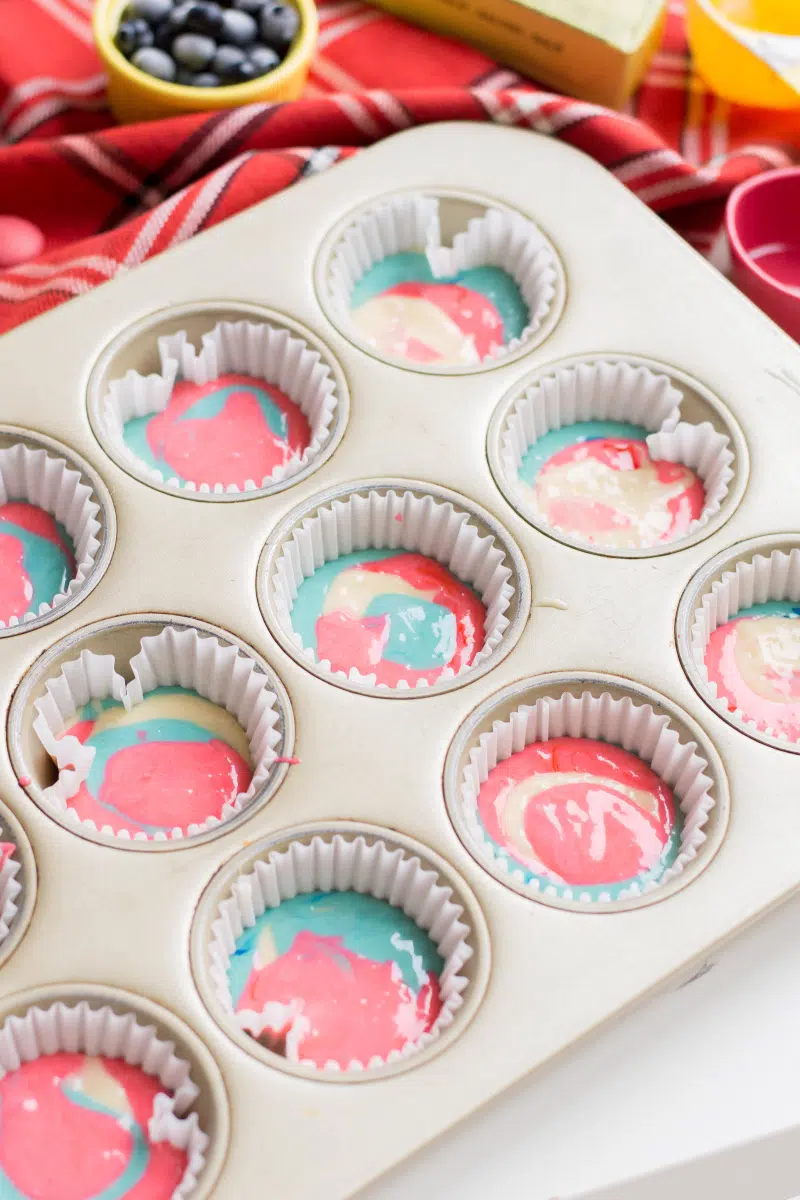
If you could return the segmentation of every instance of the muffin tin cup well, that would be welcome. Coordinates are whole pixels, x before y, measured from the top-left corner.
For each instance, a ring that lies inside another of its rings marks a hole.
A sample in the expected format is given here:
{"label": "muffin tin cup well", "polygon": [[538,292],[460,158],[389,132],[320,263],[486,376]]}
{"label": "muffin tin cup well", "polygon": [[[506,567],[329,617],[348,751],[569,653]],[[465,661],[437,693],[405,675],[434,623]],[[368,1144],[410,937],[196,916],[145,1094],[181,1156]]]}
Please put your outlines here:
{"label": "muffin tin cup well", "polygon": [[229,1119],[227,1100],[219,1071],[206,1048],[192,1032],[173,1015],[141,997],[115,989],[90,985],[55,985],[9,996],[2,1005],[0,1032],[0,1074],[5,1075],[41,1057],[61,1052],[122,1060],[158,1080],[165,1090],[156,1094],[146,1132],[153,1143],[166,1141],[187,1154],[187,1168],[171,1200],[203,1200],[211,1195],[227,1149]]}
{"label": "muffin tin cup well", "polygon": [[[14,699],[9,719],[9,740],[12,758],[21,781],[40,807],[71,830],[96,840],[144,848],[193,844],[237,823],[266,802],[285,775],[285,762],[294,736],[288,697],[272,671],[247,646],[214,627],[180,618],[131,617],[103,623],[65,639],[40,660],[24,679]],[[148,835],[137,828],[115,830],[80,818],[69,803],[89,774],[95,752],[72,736],[60,736],[77,719],[80,708],[91,700],[113,699],[129,710],[154,688],[173,686],[191,689],[234,716],[249,744],[253,775],[248,789],[226,805],[220,816],[210,816],[203,822]],[[116,669],[124,664],[125,675]]]}
{"label": "muffin tin cup well", "polygon": [[6,621],[0,620],[0,636],[32,629],[52,620],[73,608],[95,586],[109,561],[114,542],[115,522],[111,501],[106,489],[93,470],[72,451],[49,438],[10,426],[0,426],[0,506],[15,501],[25,502],[43,509],[64,527],[74,546],[75,573],[64,590],[21,616],[12,616]]}
{"label": "muffin tin cup well", "polygon": [[[523,557],[506,532],[488,514],[456,493],[431,485],[402,480],[373,480],[326,492],[290,513],[272,534],[263,551],[258,569],[258,594],[262,612],[274,636],[299,663],[316,674],[350,690],[383,696],[408,697],[439,693],[478,677],[507,654],[523,629],[530,605],[530,587]],[[348,672],[334,670],[328,660],[318,660],[313,648],[304,646],[292,623],[292,610],[300,585],[323,565],[349,553],[369,549],[387,549],[418,553],[434,559],[475,590],[486,608],[483,647],[468,666],[457,673],[448,667],[434,683],[421,682],[412,688],[405,680],[392,687],[353,668]]]}
{"label": "muffin tin cup well", "polygon": [[[479,1005],[489,974],[488,932],[478,903],[466,885],[438,855],[409,838],[388,830],[345,821],[287,830],[251,846],[233,859],[211,883],[198,906],[192,937],[192,961],[199,989],[214,1018],[236,1043],[267,1064],[296,1075],[337,1082],[355,1082],[390,1076],[427,1060],[459,1036]],[[382,899],[405,913],[430,936],[445,964],[439,979],[442,1009],[432,1029],[384,1058],[376,1054],[368,1062],[326,1063],[323,1069],[296,1054],[279,1055],[256,1040],[269,1023],[263,1013],[235,1012],[228,982],[228,968],[237,940],[265,911],[299,895],[318,891],[354,892]]]}
{"label": "muffin tin cup well", "polygon": [[[510,391],[497,408],[489,429],[487,452],[494,478],[508,501],[524,519],[543,532],[575,548],[607,556],[644,557],[669,553],[706,537],[728,517],[740,499],[746,479],[746,451],[742,435],[731,418],[699,383],[663,364],[633,356],[608,355],[601,357],[577,357],[540,369]],[[538,509],[532,488],[521,481],[518,473],[526,452],[548,432],[589,421],[614,421],[639,426],[648,431],[646,442],[651,458],[680,464],[694,471],[704,485],[705,501],[702,514],[679,536],[647,546],[594,544],[550,523]]]}
{"label": "muffin tin cup well", "polygon": [[[124,471],[160,490],[194,499],[235,501],[274,494],[305,478],[328,459],[343,435],[349,408],[347,385],[328,348],[304,327],[281,314],[252,305],[207,303],[164,310],[124,330],[107,348],[96,365],[89,383],[88,401],[90,422],[101,445]],[[123,441],[124,424],[132,419],[165,411],[176,383],[181,379],[203,385],[227,373],[245,374],[281,389],[302,412],[310,425],[311,439],[307,448],[261,479],[247,479],[242,485],[220,482],[187,482],[145,462]]]}
{"label": "muffin tin cup well", "polygon": [[[518,357],[540,343],[557,323],[565,302],[566,288],[563,267],[551,242],[529,218],[486,197],[443,189],[423,192],[398,192],[371,202],[352,213],[333,230],[322,246],[315,269],[316,291],[329,318],[344,336],[372,356],[404,369],[437,374],[457,374],[484,370]],[[435,362],[420,362],[386,354],[360,331],[352,319],[351,296],[355,286],[368,270],[388,256],[405,252],[424,253],[435,278],[447,281],[461,271],[482,266],[499,267],[515,280],[527,307],[529,319],[521,334],[479,360],[439,365]]]}
{"label": "muffin tin cup well", "polygon": [[[533,900],[578,912],[611,913],[652,904],[688,884],[708,863],[718,849],[727,826],[729,802],[724,770],[715,751],[699,727],[656,693],[612,676],[568,674],[540,676],[506,688],[475,711],[460,729],[449,750],[445,768],[445,799],[456,832],[477,862],[502,883]],[[559,737],[591,738],[611,743],[639,756],[673,792],[683,814],[677,858],[654,879],[609,887],[608,891],[557,882],[543,882],[491,841],[478,815],[478,795],[492,768],[534,742]]]}
{"label": "muffin tin cup well", "polygon": [[[770,601],[788,601],[800,603],[800,537],[793,535],[773,535],[747,540],[723,551],[702,567],[690,581],[680,603],[676,625],[678,651],[685,670],[692,684],[706,703],[729,724],[755,739],[780,749],[800,754],[800,740],[794,741],[775,725],[790,714],[788,708],[779,702],[771,705],[763,698],[759,706],[773,709],[774,719],[758,719],[734,706],[718,692],[717,685],[709,679],[705,663],[706,651],[715,630],[747,608]],[[800,697],[794,703],[795,724],[800,725]]]}

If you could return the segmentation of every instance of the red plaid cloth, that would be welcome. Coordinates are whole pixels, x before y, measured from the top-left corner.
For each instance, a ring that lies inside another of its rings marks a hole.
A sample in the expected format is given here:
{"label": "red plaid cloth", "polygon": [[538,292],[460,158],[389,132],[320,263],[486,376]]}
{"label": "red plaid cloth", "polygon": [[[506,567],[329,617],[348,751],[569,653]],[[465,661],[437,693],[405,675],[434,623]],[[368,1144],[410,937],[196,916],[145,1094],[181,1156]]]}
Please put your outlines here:
{"label": "red plaid cloth", "polygon": [[357,152],[359,148],[406,127],[442,120],[496,121],[552,134],[590,153],[705,253],[718,231],[724,198],[741,179],[800,157],[800,113],[782,114],[737,108],[709,94],[689,67],[680,0],[672,0],[663,46],[627,113],[620,114],[545,92],[466,46],[415,28],[354,0],[336,0],[322,5],[319,51],[304,99],[283,105],[257,105],[212,115],[192,115],[144,125],[115,127],[103,101],[103,78],[90,30],[91,0],[3,0],[0,39],[0,211],[32,219],[46,234],[46,251],[38,260],[0,274],[0,332],[5,331],[286,187]]}

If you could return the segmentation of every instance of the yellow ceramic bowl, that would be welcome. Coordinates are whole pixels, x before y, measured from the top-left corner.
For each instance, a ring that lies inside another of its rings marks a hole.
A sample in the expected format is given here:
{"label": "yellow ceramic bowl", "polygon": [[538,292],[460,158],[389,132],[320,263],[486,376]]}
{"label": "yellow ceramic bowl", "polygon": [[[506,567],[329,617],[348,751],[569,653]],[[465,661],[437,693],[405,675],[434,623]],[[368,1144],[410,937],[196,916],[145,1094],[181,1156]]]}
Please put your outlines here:
{"label": "yellow ceramic bowl", "polygon": [[297,98],[304,87],[317,40],[318,21],[314,0],[290,0],[300,12],[302,26],[285,60],[272,72],[248,82],[216,88],[198,88],[164,82],[138,70],[118,51],[113,39],[128,0],[96,0],[93,21],[95,39],[107,72],[109,104],[117,119],[124,123],[157,119],[194,112],[230,108],[251,103],[283,101]]}
{"label": "yellow ceramic bowl", "polygon": [[800,0],[689,0],[687,11],[687,30],[696,68],[712,90],[724,98],[742,104],[773,108],[800,108]]}

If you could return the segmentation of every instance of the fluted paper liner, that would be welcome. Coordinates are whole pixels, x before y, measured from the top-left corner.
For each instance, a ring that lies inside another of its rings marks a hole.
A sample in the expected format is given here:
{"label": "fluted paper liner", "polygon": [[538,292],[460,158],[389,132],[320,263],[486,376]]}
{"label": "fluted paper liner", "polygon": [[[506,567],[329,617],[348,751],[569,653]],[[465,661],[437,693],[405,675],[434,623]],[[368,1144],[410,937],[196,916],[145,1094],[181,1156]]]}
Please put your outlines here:
{"label": "fluted paper liner", "polygon": [[[221,321],[202,336],[199,352],[183,330],[157,339],[162,371],[157,375],[143,376],[131,369],[123,378],[111,381],[99,409],[100,434],[132,473],[153,482],[186,491],[213,494],[249,492],[294,477],[318,456],[330,439],[339,400],[333,373],[318,351],[284,327],[244,321]],[[305,450],[261,479],[246,481],[242,489],[236,484],[184,482],[148,465],[128,448],[124,440],[124,426],[127,421],[165,411],[177,381],[184,380],[203,385],[227,373],[239,373],[253,377],[281,390],[302,410],[310,425],[311,439]]]}
{"label": "fluted paper liner", "polygon": [[523,515],[534,515],[544,523],[545,519],[533,506],[517,474],[526,453],[545,433],[581,422],[610,420],[637,425],[649,431],[646,441],[651,458],[678,463],[693,470],[704,484],[705,498],[703,512],[676,541],[693,534],[719,512],[734,474],[732,467],[734,456],[728,437],[718,431],[708,422],[696,425],[680,421],[682,394],[666,375],[623,361],[599,361],[566,367],[538,379],[519,396],[506,415],[499,432],[501,484],[510,502]]}
{"label": "fluted paper liner", "polygon": [[92,1007],[86,1000],[72,1005],[58,1001],[47,1007],[32,1006],[23,1016],[9,1015],[0,1028],[0,1076],[18,1069],[24,1064],[45,1056],[61,1052],[123,1060],[148,1075],[156,1077],[166,1090],[156,1095],[147,1131],[151,1142],[166,1142],[187,1153],[187,1168],[181,1181],[170,1200],[185,1200],[194,1192],[205,1161],[209,1138],[200,1128],[198,1116],[191,1108],[200,1091],[191,1079],[189,1064],[176,1055],[173,1043],[160,1038],[153,1026],[141,1023],[133,1011],[118,1014],[110,1006]]}
{"label": "fluted paper liner", "polygon": [[[539,895],[586,903],[587,907],[608,905],[652,892],[679,874],[698,856],[706,839],[705,828],[714,804],[713,785],[707,761],[694,741],[684,742],[666,715],[656,713],[649,704],[638,704],[629,698],[615,699],[608,692],[598,696],[586,691],[577,696],[567,693],[557,697],[542,696],[532,705],[521,705],[507,720],[496,722],[474,742],[458,784],[458,799],[471,847],[490,871],[501,879],[506,877],[534,897]],[[678,856],[656,880],[634,881],[612,898],[608,892],[595,898],[577,886],[526,878],[526,871],[490,841],[478,814],[478,791],[494,767],[532,743],[563,736],[603,740],[636,754],[671,788],[684,817]]]}
{"label": "fluted paper liner", "polygon": [[[18,899],[22,890],[22,885],[17,877],[21,869],[21,865],[18,855],[18,848],[15,843],[14,851],[7,856],[0,867],[0,947],[10,932],[18,910]],[[10,839],[0,822],[0,842],[6,841],[10,845]]]}
{"label": "fluted paper liner", "polygon": [[[436,682],[419,681],[413,690],[437,688],[438,682],[465,675],[490,657],[501,641],[509,624],[508,610],[515,591],[511,563],[492,535],[481,535],[467,512],[448,501],[412,492],[369,488],[337,498],[300,519],[285,541],[267,585],[285,633],[302,650],[305,657],[333,675],[381,690],[390,686],[353,668],[347,673],[333,670],[328,660],[318,660],[312,647],[304,647],[292,624],[291,611],[301,583],[324,564],[349,553],[372,548],[414,552],[435,559],[461,581],[473,587],[486,607],[483,647],[468,666],[458,672],[446,667]],[[396,690],[412,690],[406,680],[398,682]]]}
{"label": "fluted paper liner", "polygon": [[285,850],[273,850],[256,862],[252,871],[236,878],[229,896],[220,903],[208,946],[209,974],[218,1000],[230,1021],[257,1038],[269,1024],[263,1013],[235,1011],[228,983],[228,967],[237,940],[266,910],[298,895],[322,891],[356,892],[384,900],[405,913],[430,936],[445,964],[439,979],[442,1009],[433,1027],[417,1040],[383,1058],[377,1054],[368,1061],[328,1062],[320,1069],[312,1060],[296,1059],[301,1065],[330,1072],[373,1069],[406,1058],[434,1041],[455,1020],[469,981],[460,971],[473,953],[469,940],[471,931],[451,890],[434,869],[410,852],[380,840],[368,842],[364,836],[335,835],[329,839],[316,835],[308,842],[293,840]]}
{"label": "fluted paper liner", "polygon": [[0,628],[12,627],[54,611],[79,590],[94,564],[100,545],[99,535],[101,526],[97,519],[101,507],[92,485],[79,470],[43,448],[34,448],[22,442],[0,449],[0,505],[20,500],[37,506],[47,512],[63,525],[73,542],[76,571],[65,590],[19,618],[12,616],[7,623],[0,620]]}
{"label": "fluted paper liner", "polygon": [[343,327],[351,330],[355,341],[364,340],[351,323],[351,295],[356,284],[372,266],[393,254],[406,251],[424,252],[435,277],[445,279],[472,267],[492,265],[501,268],[514,279],[528,308],[529,319],[520,337],[492,350],[482,361],[486,362],[506,356],[538,331],[548,314],[555,298],[557,275],[555,253],[547,240],[532,222],[517,213],[488,207],[483,215],[470,220],[466,229],[455,236],[451,246],[442,245],[439,210],[440,200],[434,195],[415,193],[386,199],[354,219],[339,239],[326,270],[326,288],[335,317]]}
{"label": "fluted paper liner", "polygon": [[140,651],[129,661],[132,678],[129,683],[117,671],[114,657],[83,650],[77,658],[64,664],[59,674],[48,680],[45,693],[33,703],[37,713],[33,727],[44,748],[59,768],[58,780],[42,792],[46,802],[76,823],[97,831],[94,821],[82,821],[68,803],[86,779],[96,752],[73,736],[59,736],[76,721],[79,709],[91,700],[112,697],[129,710],[147,694],[160,686],[179,686],[190,689],[230,712],[244,729],[250,745],[253,773],[249,788],[224,807],[221,817],[211,816],[203,823],[174,828],[168,833],[158,832],[150,838],[142,831],[114,830],[104,825],[99,832],[123,839],[146,840],[178,839],[199,834],[225,823],[255,798],[265,784],[276,761],[275,746],[280,742],[278,698],[254,660],[232,644],[224,644],[213,636],[167,625],[158,635],[142,638]]}
{"label": "fluted paper liner", "polygon": [[716,685],[708,677],[705,665],[705,655],[711,636],[718,627],[731,620],[741,611],[754,605],[774,601],[800,602],[800,549],[796,548],[788,552],[776,549],[768,554],[757,553],[738,561],[707,587],[700,597],[690,618],[689,639],[689,652],[698,672],[705,698],[718,712],[779,740],[792,744],[791,739],[772,726],[749,717],[739,709],[731,709],[727,700],[719,696]]}

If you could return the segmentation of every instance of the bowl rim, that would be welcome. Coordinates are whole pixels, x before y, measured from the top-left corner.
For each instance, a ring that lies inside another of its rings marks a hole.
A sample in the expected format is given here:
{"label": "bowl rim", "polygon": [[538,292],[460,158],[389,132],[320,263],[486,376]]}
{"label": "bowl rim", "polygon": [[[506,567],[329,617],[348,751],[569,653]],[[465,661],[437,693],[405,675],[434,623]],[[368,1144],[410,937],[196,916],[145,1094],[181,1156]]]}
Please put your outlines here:
{"label": "bowl rim", "polygon": [[[302,64],[312,56],[318,34],[318,15],[314,0],[287,0],[298,10],[301,20],[300,29],[287,55],[279,65],[271,71],[250,81],[214,88],[201,88],[160,80],[135,67],[118,49],[114,41],[114,33],[127,0],[96,0],[92,17],[93,32],[99,52],[107,65],[134,87],[148,91],[154,95],[195,102],[196,111],[203,111],[200,97],[212,97],[236,106],[264,101],[263,90],[268,80],[271,88],[288,80]],[[216,102],[213,107],[221,107]]]}
{"label": "bowl rim", "polygon": [[764,171],[740,183],[729,196],[725,212],[725,228],[734,255],[764,284],[787,298],[800,304],[800,288],[788,286],[763,269],[745,246],[739,234],[738,217],[739,208],[743,200],[753,192],[762,187],[780,185],[781,181],[790,178],[800,180],[800,165]]}

